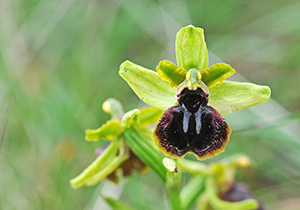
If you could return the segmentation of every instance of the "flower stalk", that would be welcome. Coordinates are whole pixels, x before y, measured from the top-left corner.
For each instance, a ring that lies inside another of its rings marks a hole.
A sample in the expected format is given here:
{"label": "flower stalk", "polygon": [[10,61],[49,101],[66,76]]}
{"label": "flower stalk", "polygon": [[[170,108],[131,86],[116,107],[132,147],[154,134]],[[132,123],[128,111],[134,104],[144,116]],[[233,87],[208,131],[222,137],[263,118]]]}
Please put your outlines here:
{"label": "flower stalk", "polygon": [[164,166],[168,169],[167,176],[166,185],[166,189],[168,201],[171,210],[185,210],[182,206],[182,201],[180,197],[182,186],[182,173],[181,169],[177,167],[176,162],[173,160],[168,158],[164,158],[163,161]]}
{"label": "flower stalk", "polygon": [[125,141],[127,144],[136,155],[145,163],[160,177],[163,182],[166,182],[167,178],[166,176],[167,172],[167,170],[162,163],[163,159],[163,155],[153,148],[147,141],[143,139],[139,133],[133,128],[129,128],[131,129],[126,129],[123,134],[124,136]]}

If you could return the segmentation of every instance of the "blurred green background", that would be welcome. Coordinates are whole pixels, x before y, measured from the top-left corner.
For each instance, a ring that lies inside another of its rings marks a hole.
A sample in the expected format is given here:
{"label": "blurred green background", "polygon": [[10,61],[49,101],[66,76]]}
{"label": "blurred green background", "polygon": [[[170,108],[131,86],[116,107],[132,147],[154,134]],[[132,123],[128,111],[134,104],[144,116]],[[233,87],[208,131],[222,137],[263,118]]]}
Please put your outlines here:
{"label": "blurred green background", "polygon": [[175,34],[181,27],[191,24],[204,28],[211,64],[221,61],[231,64],[240,74],[231,80],[248,80],[255,83],[269,85],[272,91],[272,100],[260,105],[230,114],[224,115],[232,128],[233,134],[225,152],[209,161],[215,161],[231,154],[242,153],[248,154],[254,162],[252,168],[239,172],[237,179],[246,182],[256,196],[261,199],[268,209],[277,210],[297,210],[300,205],[300,134],[299,113],[300,95],[299,91],[300,77],[300,2],[296,0],[275,0],[271,1],[251,0],[201,0],[197,1],[121,0],[106,1],[102,0],[0,0],[0,209],[105,209],[98,195],[102,192],[120,196],[124,202],[138,209],[166,209],[167,204],[164,198],[163,187],[157,177],[152,173],[145,175],[134,174],[131,178],[126,179],[118,187],[103,181],[97,186],[75,190],[70,187],[69,180],[80,173],[94,158],[94,150],[100,143],[89,143],[84,141],[84,130],[88,128],[97,128],[110,117],[101,110],[101,103],[109,97],[115,97],[122,102],[126,110],[140,106],[144,106],[118,74],[118,68],[121,62],[127,59],[153,70],[161,59],[168,59],[175,62]]}

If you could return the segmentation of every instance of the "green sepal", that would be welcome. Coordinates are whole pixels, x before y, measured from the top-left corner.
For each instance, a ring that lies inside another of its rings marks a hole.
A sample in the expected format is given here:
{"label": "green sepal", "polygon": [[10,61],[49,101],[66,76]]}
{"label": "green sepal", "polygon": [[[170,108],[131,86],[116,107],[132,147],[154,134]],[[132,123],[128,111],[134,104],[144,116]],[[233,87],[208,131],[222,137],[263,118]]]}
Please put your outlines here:
{"label": "green sepal", "polygon": [[206,45],[204,37],[204,32],[202,28],[197,28],[191,25],[188,26],[183,28],[177,33],[176,40],[176,54],[178,67],[180,67],[188,71],[189,70],[193,68],[200,70],[198,71],[202,71],[208,67],[208,54]]}
{"label": "green sepal", "polygon": [[165,80],[169,82],[170,82],[170,86],[173,88],[177,88],[185,79],[185,76],[187,72],[185,69],[179,67],[175,67],[177,66],[171,62],[167,60],[162,60],[164,61],[160,61],[158,67],[157,65],[156,70],[160,77]]}
{"label": "green sepal", "polygon": [[238,110],[246,108],[253,105],[268,101],[269,97],[270,99],[271,91],[268,86],[262,86],[250,83],[233,82],[225,81],[209,89],[209,105],[216,109],[220,114],[229,113]]}
{"label": "green sepal", "polygon": [[115,199],[103,196],[101,196],[111,208],[113,210],[133,210],[133,209],[127,206],[127,205],[120,201],[116,200]]}
{"label": "green sepal", "polygon": [[214,86],[219,83],[220,83],[228,77],[235,73],[235,71],[230,65],[222,63],[218,63],[211,66],[207,69],[202,72],[201,71],[202,76],[202,80],[206,85],[209,88]]}
{"label": "green sepal", "polygon": [[123,142],[119,139],[114,139],[116,140],[112,141],[106,150],[91,164],[79,175],[71,180],[70,181],[71,186],[74,188],[78,188],[84,186],[89,186],[97,184],[100,181],[106,177],[119,167],[123,162],[129,158],[129,155]]}
{"label": "green sepal", "polygon": [[166,180],[166,174],[168,171],[165,167],[162,162],[164,157],[161,153],[154,149],[152,145],[142,138],[140,134],[133,128],[127,128],[129,129],[125,129],[123,133],[124,137],[126,143],[135,154],[159,176],[162,180],[164,183]]}
{"label": "green sepal", "polygon": [[122,127],[120,121],[118,120],[110,120],[105,124],[103,125],[99,128],[95,130],[89,130],[89,129],[85,131],[86,133],[85,139],[88,141],[97,141],[103,139],[112,140],[118,136],[122,131]]}
{"label": "green sepal", "polygon": [[164,110],[165,109],[175,105],[176,103],[176,89],[171,88],[168,82],[160,78],[160,76],[155,72],[148,69],[144,68],[129,61],[126,61],[121,64],[119,74],[129,85],[140,99],[149,105],[156,108]]}
{"label": "green sepal", "polygon": [[259,205],[257,201],[254,199],[249,199],[237,202],[230,202],[221,200],[217,195],[214,182],[211,177],[207,179],[206,189],[206,193],[208,197],[210,205],[215,209],[230,210],[253,210],[258,209]]}
{"label": "green sepal", "polygon": [[151,125],[156,124],[160,118],[163,113],[163,110],[152,107],[148,108],[144,108],[140,109],[140,113],[139,118],[140,125],[141,127],[145,127]]}

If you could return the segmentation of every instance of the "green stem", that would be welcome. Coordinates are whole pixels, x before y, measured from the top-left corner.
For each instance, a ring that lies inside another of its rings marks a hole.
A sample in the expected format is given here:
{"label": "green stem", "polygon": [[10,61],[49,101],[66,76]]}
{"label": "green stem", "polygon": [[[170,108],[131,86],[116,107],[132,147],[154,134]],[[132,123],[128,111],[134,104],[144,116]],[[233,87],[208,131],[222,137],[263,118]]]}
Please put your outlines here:
{"label": "green stem", "polygon": [[167,182],[166,184],[167,196],[170,210],[184,210],[184,208],[182,208],[182,202],[181,204],[180,194],[182,187],[182,173],[179,169],[178,172],[168,172],[167,175]]}
{"label": "green stem", "polygon": [[181,159],[177,161],[177,165],[184,171],[194,174],[210,175],[210,167],[206,165],[199,162],[192,161],[184,159]]}
{"label": "green stem", "polygon": [[181,192],[180,197],[181,202],[182,200],[182,205],[183,209],[189,209],[192,205],[199,197],[204,191],[205,189],[205,184],[207,176],[199,175],[197,175],[189,181],[189,183],[185,186]]}
{"label": "green stem", "polygon": [[161,178],[163,182],[166,182],[166,176],[167,170],[164,166],[162,162],[162,161],[164,157],[161,153],[154,149],[152,145],[144,139],[141,136],[134,128],[126,128],[123,133],[125,141],[127,144],[136,155],[147,165]]}

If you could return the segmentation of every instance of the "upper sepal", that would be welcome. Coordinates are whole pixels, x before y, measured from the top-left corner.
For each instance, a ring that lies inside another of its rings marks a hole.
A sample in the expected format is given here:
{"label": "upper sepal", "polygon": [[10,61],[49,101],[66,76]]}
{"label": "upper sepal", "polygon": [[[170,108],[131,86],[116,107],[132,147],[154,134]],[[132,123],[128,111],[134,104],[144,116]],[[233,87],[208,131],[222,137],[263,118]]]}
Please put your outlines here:
{"label": "upper sepal", "polygon": [[206,45],[204,37],[204,32],[202,28],[197,28],[191,25],[188,26],[183,28],[177,33],[176,40],[176,50],[177,62],[178,66],[188,71],[189,70],[193,68],[200,70],[198,71],[202,71],[208,67],[208,54]]}
{"label": "upper sepal", "polygon": [[149,105],[156,108],[163,110],[176,104],[176,90],[170,87],[168,82],[164,80],[155,72],[135,64],[129,61],[126,61],[121,64],[119,74],[129,85],[140,99]]}
{"label": "upper sepal", "polygon": [[209,104],[217,110],[220,114],[229,113],[238,110],[246,108],[250,106],[265,102],[269,100],[271,93],[271,89],[267,86],[263,86],[250,83],[224,81],[209,89],[210,93],[209,100]]}

